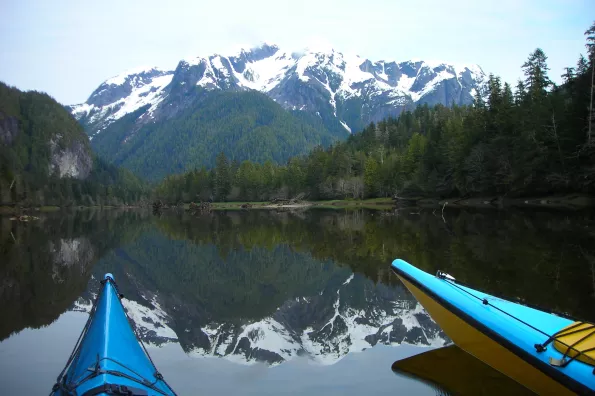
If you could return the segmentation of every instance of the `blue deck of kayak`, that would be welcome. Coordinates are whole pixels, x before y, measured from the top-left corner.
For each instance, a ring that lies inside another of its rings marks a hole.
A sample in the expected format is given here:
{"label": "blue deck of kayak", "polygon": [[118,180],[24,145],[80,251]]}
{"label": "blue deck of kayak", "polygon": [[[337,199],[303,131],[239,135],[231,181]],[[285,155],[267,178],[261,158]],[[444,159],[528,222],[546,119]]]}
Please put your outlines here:
{"label": "blue deck of kayak", "polygon": [[[544,352],[538,353],[533,346],[538,343],[544,343],[549,337],[506,314],[507,313],[540,330],[544,333],[550,335],[573,323],[572,320],[506,300],[460,285],[454,285],[450,282],[425,272],[402,260],[398,259],[392,263],[392,267],[410,279],[423,286],[445,301],[479,322],[533,357],[549,365],[550,356],[560,360],[564,355],[551,346]],[[565,367],[555,369],[592,389],[595,389],[595,376],[593,372],[594,368],[580,361],[574,361]],[[489,300],[489,306],[482,303],[483,298]],[[506,313],[500,312],[498,308]]]}
{"label": "blue deck of kayak", "polygon": [[[81,343],[78,358],[67,370],[67,384],[75,384],[90,374],[99,361],[100,371],[115,371],[125,375],[101,374],[83,382],[76,389],[77,395],[82,395],[87,391],[103,384],[116,384],[147,391],[149,395],[157,395],[161,394],[170,395],[174,394],[164,382],[155,376],[156,370],[149,358],[139,343],[125,313],[117,291],[113,283],[109,281],[102,285],[102,289],[92,321]],[[144,379],[155,385],[162,393],[142,384]],[[137,381],[125,377],[129,376]]]}

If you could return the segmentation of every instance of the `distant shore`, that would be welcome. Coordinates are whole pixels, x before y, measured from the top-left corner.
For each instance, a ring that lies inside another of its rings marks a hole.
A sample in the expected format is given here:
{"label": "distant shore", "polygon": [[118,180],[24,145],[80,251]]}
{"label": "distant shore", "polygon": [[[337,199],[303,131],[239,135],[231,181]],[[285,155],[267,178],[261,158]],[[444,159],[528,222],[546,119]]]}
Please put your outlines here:
{"label": "distant shore", "polygon": [[136,209],[146,207],[148,205],[123,205],[115,206],[111,205],[99,206],[86,206],[80,205],[58,206],[32,206],[10,205],[0,205],[0,215],[5,214],[19,214],[25,212],[32,212],[41,213],[56,212],[66,210],[77,210],[100,209]]}
{"label": "distant shore", "polygon": [[[293,209],[320,208],[334,209],[351,208],[389,209],[394,208],[394,201],[390,198],[373,198],[375,199],[355,200],[339,200],[317,201],[301,201],[293,203],[273,203],[269,201],[261,202],[238,201],[230,202],[212,202],[211,206],[213,210],[243,210],[266,209]],[[184,204],[184,209],[189,209],[189,204]]]}
{"label": "distant shore", "polygon": [[[380,210],[388,210],[397,208],[414,207],[433,210],[458,209],[463,209],[467,208],[492,210],[521,209],[581,210],[595,207],[595,196],[580,194],[568,194],[540,197],[526,197],[510,198],[503,196],[456,198],[443,199],[418,197],[394,198],[377,198],[358,200],[349,199],[345,200],[306,201],[276,203],[268,201],[251,201],[215,202],[210,203],[211,210],[276,210],[280,209],[297,210],[312,208],[317,209],[356,209],[360,208]],[[18,205],[0,205],[0,214],[19,214],[25,212],[54,212],[63,210],[110,209],[131,209],[146,208],[151,205],[95,206],[38,206],[26,207]],[[181,207],[188,210],[191,203],[185,203]],[[170,209],[177,206],[169,206]]]}
{"label": "distant shore", "polygon": [[433,209],[454,208],[497,209],[511,209],[515,208],[528,209],[539,209],[578,210],[595,207],[595,197],[583,194],[566,194],[564,195],[556,195],[537,197],[522,197],[512,198],[504,196],[499,196],[477,197],[440,199],[422,198],[414,200],[410,199],[404,199],[400,202],[411,203],[421,208]]}
{"label": "distant shore", "polygon": [[[502,210],[518,208],[523,209],[539,209],[576,210],[586,209],[595,207],[595,197],[583,194],[568,194],[537,197],[525,197],[511,198],[503,196],[496,196],[440,199],[436,198],[378,198],[359,200],[304,201],[292,203],[250,202],[245,201],[239,202],[211,202],[212,210],[269,209],[292,209],[315,208],[338,209],[362,208],[383,210],[406,207],[417,207],[421,209],[463,209],[468,208],[475,209]],[[188,208],[188,203],[183,207]]]}

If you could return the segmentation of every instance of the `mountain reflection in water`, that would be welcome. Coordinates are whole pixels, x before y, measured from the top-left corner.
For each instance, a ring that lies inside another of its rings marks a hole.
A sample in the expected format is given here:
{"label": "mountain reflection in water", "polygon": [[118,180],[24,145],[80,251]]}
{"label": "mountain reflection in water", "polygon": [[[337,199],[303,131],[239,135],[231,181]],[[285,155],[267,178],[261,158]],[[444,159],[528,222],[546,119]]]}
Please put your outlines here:
{"label": "mountain reflection in water", "polygon": [[350,354],[382,344],[394,346],[408,344],[430,347],[444,346],[449,341],[411,295],[389,271],[389,263],[396,257],[404,258],[431,273],[441,268],[473,287],[504,297],[595,321],[592,309],[595,293],[595,237],[593,218],[586,214],[530,213],[486,213],[446,212],[445,220],[431,213],[390,215],[381,212],[312,210],[301,212],[249,211],[214,212],[200,216],[170,213],[155,218],[145,211],[84,211],[43,215],[41,221],[22,224],[0,217],[0,312],[5,319],[0,326],[0,341],[28,327],[48,326],[67,310],[88,312],[102,274],[112,272],[125,296],[124,304],[145,343],[161,346],[176,344],[190,357],[211,356],[245,364],[263,363],[272,367],[299,357],[325,365],[333,364]]}

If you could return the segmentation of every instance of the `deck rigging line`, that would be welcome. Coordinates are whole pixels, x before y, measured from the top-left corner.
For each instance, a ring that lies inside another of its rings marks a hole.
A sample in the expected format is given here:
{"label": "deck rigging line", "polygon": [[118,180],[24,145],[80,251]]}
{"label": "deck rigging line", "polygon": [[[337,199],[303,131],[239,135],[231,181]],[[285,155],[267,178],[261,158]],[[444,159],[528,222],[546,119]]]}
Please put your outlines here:
{"label": "deck rigging line", "polygon": [[[550,358],[550,364],[553,366],[564,367],[577,358],[582,355],[586,356],[586,352],[594,351],[595,348],[580,350],[575,347],[576,345],[590,337],[595,336],[595,325],[589,323],[589,327],[567,333],[568,331],[585,324],[585,322],[578,322],[551,335],[532,325],[512,314],[490,303],[488,299],[479,297],[458,285],[455,278],[445,272],[438,270],[436,276],[458,289],[478,300],[483,304],[491,307],[530,328],[549,338],[542,344],[534,344],[537,353],[541,353],[547,349],[547,345],[553,341],[560,343],[566,347],[566,351],[563,355],[562,359],[556,359]],[[567,335],[576,333],[580,331],[590,330],[594,330],[582,338],[570,345],[556,337],[562,334]],[[569,359],[566,359],[571,349],[577,353]],[[595,375],[595,368],[592,373]]]}

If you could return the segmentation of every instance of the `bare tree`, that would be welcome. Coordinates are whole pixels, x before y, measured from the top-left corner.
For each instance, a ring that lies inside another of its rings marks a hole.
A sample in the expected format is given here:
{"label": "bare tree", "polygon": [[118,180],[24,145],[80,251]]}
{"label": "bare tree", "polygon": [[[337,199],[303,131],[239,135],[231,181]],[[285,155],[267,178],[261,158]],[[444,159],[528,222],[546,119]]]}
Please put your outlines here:
{"label": "bare tree", "polygon": [[593,137],[593,124],[595,120],[593,112],[593,92],[595,88],[595,23],[584,33],[587,38],[587,43],[586,45],[589,57],[590,57],[591,71],[590,103],[589,104],[589,115],[587,135],[587,146],[591,147],[591,146],[595,144],[595,140]]}
{"label": "bare tree", "polygon": [[595,55],[591,61],[591,67],[592,73],[590,94],[589,115],[589,121],[588,128],[587,145],[590,146],[594,143],[592,128],[593,124],[595,120],[593,112],[593,92],[595,88]]}
{"label": "bare tree", "polygon": [[557,126],[555,117],[555,113],[552,113],[552,134],[556,142],[559,156],[561,163],[563,171],[564,171],[565,167],[564,158],[562,154],[559,138],[557,130]]}
{"label": "bare tree", "polygon": [[363,198],[364,186],[363,178],[361,177],[354,177],[349,180],[349,183],[351,188],[352,198],[354,199]]}

